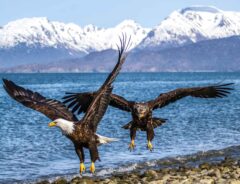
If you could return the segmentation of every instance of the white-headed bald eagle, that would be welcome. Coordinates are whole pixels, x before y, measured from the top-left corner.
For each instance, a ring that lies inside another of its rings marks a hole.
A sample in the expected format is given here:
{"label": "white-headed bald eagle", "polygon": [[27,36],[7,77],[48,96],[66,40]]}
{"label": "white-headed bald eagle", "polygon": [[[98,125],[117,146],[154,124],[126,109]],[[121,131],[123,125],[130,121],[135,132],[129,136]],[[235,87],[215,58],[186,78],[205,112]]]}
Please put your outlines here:
{"label": "white-headed bald eagle", "polygon": [[116,140],[110,138],[104,137],[96,134],[98,124],[101,120],[105,113],[109,103],[111,93],[113,88],[112,85],[113,82],[117,76],[126,58],[127,50],[130,45],[130,39],[126,40],[126,35],[123,35],[120,39],[120,47],[118,47],[118,60],[116,65],[103,84],[96,93],[96,94],[89,106],[83,118],[79,121],[77,118],[64,104],[59,101],[52,99],[48,99],[38,93],[24,88],[17,85],[13,82],[3,78],[4,88],[9,95],[14,99],[25,106],[31,108],[44,114],[53,121],[48,125],[51,127],[56,126],[60,128],[65,135],[72,141],[75,147],[76,152],[80,160],[80,173],[85,172],[84,159],[84,153],[83,148],[86,148],[90,150],[91,164],[90,170],[93,174],[95,171],[95,167],[94,163],[99,157],[98,150],[97,146],[101,144],[107,143]]}

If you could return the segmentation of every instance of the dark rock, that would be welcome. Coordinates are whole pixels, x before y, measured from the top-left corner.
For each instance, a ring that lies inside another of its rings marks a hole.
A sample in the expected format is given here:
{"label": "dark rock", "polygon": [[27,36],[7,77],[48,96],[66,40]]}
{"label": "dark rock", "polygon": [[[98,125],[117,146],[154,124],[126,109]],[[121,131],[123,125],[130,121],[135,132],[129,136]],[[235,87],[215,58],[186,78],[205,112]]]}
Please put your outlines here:
{"label": "dark rock", "polygon": [[145,172],[144,175],[145,177],[153,179],[157,179],[158,177],[158,175],[156,171],[152,170],[149,170]]}
{"label": "dark rock", "polygon": [[179,171],[183,172],[187,170],[187,169],[184,165],[180,165],[182,166],[179,166],[178,171]]}
{"label": "dark rock", "polygon": [[203,163],[199,165],[199,168],[202,169],[210,169],[211,167],[209,163]]}
{"label": "dark rock", "polygon": [[81,179],[80,177],[77,177],[73,178],[70,182],[70,184],[79,184]]}
{"label": "dark rock", "polygon": [[199,183],[204,184],[214,184],[215,183],[213,179],[201,179]]}
{"label": "dark rock", "polygon": [[68,184],[67,180],[63,178],[59,178],[56,180],[51,184]]}
{"label": "dark rock", "polygon": [[126,179],[128,177],[126,173],[122,173],[124,174],[119,174],[114,177],[116,177],[120,179]]}
{"label": "dark rock", "polygon": [[47,180],[43,180],[43,181],[38,182],[35,184],[49,184],[51,183]]}
{"label": "dark rock", "polygon": [[237,165],[237,161],[236,161],[230,157],[225,157],[225,158],[222,162],[221,164],[224,166],[228,167],[232,167],[233,165]]}

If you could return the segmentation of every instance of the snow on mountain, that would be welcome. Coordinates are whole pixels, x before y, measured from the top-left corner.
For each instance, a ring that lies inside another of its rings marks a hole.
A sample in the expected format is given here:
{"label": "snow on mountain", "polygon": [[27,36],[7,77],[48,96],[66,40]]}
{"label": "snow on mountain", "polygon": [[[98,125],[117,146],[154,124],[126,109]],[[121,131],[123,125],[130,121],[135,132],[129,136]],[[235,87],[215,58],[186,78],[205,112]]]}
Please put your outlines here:
{"label": "snow on mountain", "polygon": [[156,27],[148,33],[147,37],[139,44],[138,48],[142,49],[146,48],[151,49],[160,49],[180,46],[205,40],[215,39],[233,36],[240,35],[240,13],[238,12],[223,11],[211,6],[192,6],[194,7],[189,7],[176,11],[172,13]]}
{"label": "snow on mountain", "polygon": [[[240,12],[223,11],[211,6],[194,6],[178,10],[173,12],[157,26],[152,29],[142,27],[141,25],[132,20],[126,20],[115,26],[110,28],[100,28],[91,24],[81,27],[73,23],[64,24],[64,23],[54,21],[50,21],[46,18],[27,18],[21,19],[11,22],[0,28],[0,61],[6,61],[6,55],[15,55],[17,60],[20,56],[24,57],[28,57],[32,60],[36,51],[40,56],[43,51],[46,56],[40,58],[40,60],[45,59],[49,53],[48,61],[56,59],[82,56],[92,52],[105,50],[111,48],[116,49],[116,43],[119,43],[118,37],[123,33],[131,34],[132,48],[151,50],[160,50],[167,48],[177,47],[206,40],[216,39],[240,35]],[[24,56],[19,55],[21,52],[27,50]],[[59,55],[57,51],[61,51],[61,57],[54,58]],[[28,56],[32,53],[32,57]]]}
{"label": "snow on mountain", "polygon": [[240,35],[240,13],[238,12],[223,11],[211,6],[193,6],[172,12],[169,16],[153,29],[144,28],[139,24],[132,20],[126,20],[114,27],[110,28],[100,28],[91,24],[84,27],[81,27],[72,23],[66,24],[54,21],[50,21],[46,18],[26,18],[17,20],[9,23],[1,28],[0,29],[0,48],[12,48],[20,44],[25,44],[30,47],[34,47],[39,46],[44,47],[63,48],[69,50],[69,52],[82,52],[86,54],[91,52],[104,50],[112,48],[116,49],[116,43],[118,43],[118,36],[125,32],[132,37],[132,48],[136,47],[142,49],[159,49],[175,47],[205,40],[221,38],[232,36]]}
{"label": "snow on mountain", "polygon": [[132,40],[133,44],[132,47],[135,47],[146,36],[150,29],[141,27],[139,24],[131,20],[126,20],[119,24],[115,27],[106,29],[97,27],[91,24],[84,27],[81,27],[77,25],[72,23],[66,24],[60,22],[50,21],[46,18],[25,18],[10,22],[4,26],[0,30],[0,48],[11,48],[23,43],[31,47],[38,45],[42,47],[64,48],[69,50],[81,52],[88,53],[92,51],[98,51],[112,48],[116,48],[114,44],[118,43],[118,38],[121,34],[126,32],[131,35]]}

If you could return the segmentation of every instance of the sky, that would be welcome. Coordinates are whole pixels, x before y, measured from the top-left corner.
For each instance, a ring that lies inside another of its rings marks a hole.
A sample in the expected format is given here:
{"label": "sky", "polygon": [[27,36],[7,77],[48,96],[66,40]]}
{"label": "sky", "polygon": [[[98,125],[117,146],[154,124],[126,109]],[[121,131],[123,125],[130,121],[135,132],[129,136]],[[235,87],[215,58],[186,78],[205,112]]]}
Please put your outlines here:
{"label": "sky", "polygon": [[89,24],[93,24],[99,27],[112,27],[126,19],[132,19],[139,23],[145,27],[153,27],[157,25],[174,10],[180,9],[194,5],[210,5],[226,11],[240,11],[240,0],[83,0],[13,0],[0,0],[0,27],[11,21],[22,18],[31,17],[46,17],[52,21],[58,21],[66,23],[72,22],[82,26]]}

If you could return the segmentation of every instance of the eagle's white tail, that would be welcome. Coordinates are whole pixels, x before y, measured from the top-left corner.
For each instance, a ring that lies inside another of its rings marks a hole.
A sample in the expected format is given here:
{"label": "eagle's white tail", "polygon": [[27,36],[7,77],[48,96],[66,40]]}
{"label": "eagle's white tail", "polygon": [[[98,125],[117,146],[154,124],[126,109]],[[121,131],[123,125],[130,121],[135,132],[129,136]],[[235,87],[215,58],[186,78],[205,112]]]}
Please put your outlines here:
{"label": "eagle's white tail", "polygon": [[99,135],[100,134],[96,134],[98,137],[99,143],[102,144],[106,144],[112,142],[118,141],[119,140],[115,138],[111,138]]}

